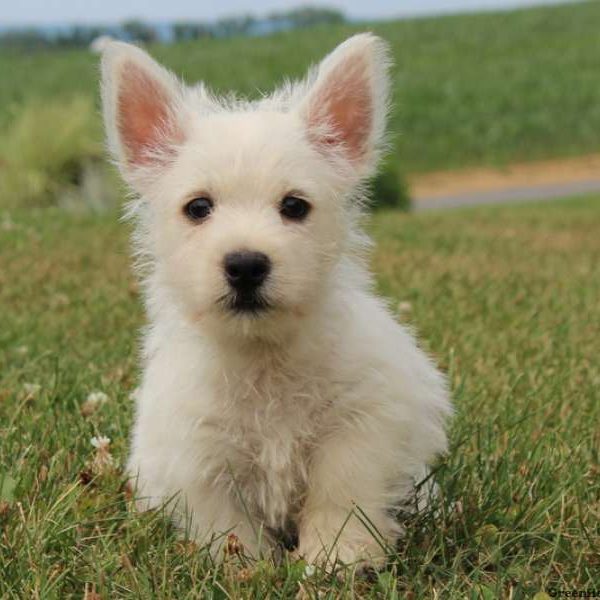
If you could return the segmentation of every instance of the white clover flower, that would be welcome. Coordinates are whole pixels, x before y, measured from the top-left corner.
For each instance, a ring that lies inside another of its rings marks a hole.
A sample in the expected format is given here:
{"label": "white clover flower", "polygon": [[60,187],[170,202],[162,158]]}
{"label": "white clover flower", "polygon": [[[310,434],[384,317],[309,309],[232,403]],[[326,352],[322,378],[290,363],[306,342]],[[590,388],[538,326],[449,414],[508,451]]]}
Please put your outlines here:
{"label": "white clover flower", "polygon": [[103,450],[108,451],[108,448],[111,442],[111,439],[105,436],[95,436],[91,438],[90,442],[93,447],[99,450]]}
{"label": "white clover flower", "polygon": [[93,436],[90,441],[91,445],[96,449],[91,465],[91,469],[96,475],[100,475],[113,469],[115,465],[114,457],[111,455],[109,447],[111,442],[110,438],[103,436]]}
{"label": "white clover flower", "polygon": [[406,301],[400,301],[398,305],[398,311],[402,313],[406,313],[411,311],[412,309],[412,305],[410,302]]}
{"label": "white clover flower", "polygon": [[304,574],[304,578],[309,578],[313,576],[314,576],[316,570],[314,565],[310,564],[305,565]]}
{"label": "white clover flower", "polygon": [[90,393],[84,403],[82,404],[80,409],[83,416],[88,416],[95,412],[100,406],[106,403],[109,399],[108,395],[103,392],[99,391],[95,391]]}
{"label": "white clover flower", "polygon": [[103,392],[99,391],[94,391],[89,394],[86,401],[92,403],[96,405],[103,404],[109,400],[109,398],[107,394]]}
{"label": "white clover flower", "polygon": [[5,213],[3,217],[2,222],[0,226],[4,231],[11,231],[15,228],[15,224],[10,215],[11,214]]}
{"label": "white clover flower", "polygon": [[23,392],[27,398],[32,399],[38,395],[41,390],[41,385],[37,383],[23,383]]}

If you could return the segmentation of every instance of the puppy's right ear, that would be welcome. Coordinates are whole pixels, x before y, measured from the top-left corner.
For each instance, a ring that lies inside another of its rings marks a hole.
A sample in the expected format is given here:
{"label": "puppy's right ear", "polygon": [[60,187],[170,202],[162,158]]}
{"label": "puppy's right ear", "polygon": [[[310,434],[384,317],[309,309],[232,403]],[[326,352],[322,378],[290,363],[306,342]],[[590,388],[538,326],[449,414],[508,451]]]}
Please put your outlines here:
{"label": "puppy's right ear", "polygon": [[132,183],[137,173],[147,175],[153,168],[168,163],[176,155],[177,147],[185,141],[185,113],[183,105],[183,88],[174,75],[162,67],[136,46],[114,41],[105,49],[102,60],[102,98],[104,119],[109,147],[125,179]]}

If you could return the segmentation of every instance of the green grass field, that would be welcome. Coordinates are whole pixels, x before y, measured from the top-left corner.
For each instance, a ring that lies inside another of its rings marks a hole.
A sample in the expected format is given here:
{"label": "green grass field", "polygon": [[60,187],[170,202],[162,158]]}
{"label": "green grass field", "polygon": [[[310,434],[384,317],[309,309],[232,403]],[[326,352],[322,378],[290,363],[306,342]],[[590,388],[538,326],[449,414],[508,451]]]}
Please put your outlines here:
{"label": "green grass field", "polygon": [[[133,512],[122,474],[132,414],[131,393],[137,382],[138,331],[143,322],[139,291],[129,269],[127,230],[115,214],[26,207],[48,205],[77,186],[83,157],[99,160],[102,136],[97,108],[97,57],[83,50],[56,53],[0,56],[0,598],[85,598],[341,598],[529,598],[541,590],[600,588],[600,368],[597,357],[600,322],[600,196],[552,203],[411,215],[389,212],[375,213],[369,226],[378,244],[372,260],[380,288],[402,320],[415,326],[426,346],[450,375],[457,412],[451,431],[451,449],[435,474],[443,492],[433,511],[407,522],[407,536],[382,574],[343,582],[318,571],[308,576],[302,563],[271,564],[230,557],[224,567],[214,568],[203,549],[178,540],[164,515]],[[391,42],[394,58],[393,158],[406,173],[600,152],[600,48],[598,32],[600,1],[500,14],[472,15],[309,30],[256,39],[212,40],[150,49],[154,55],[189,81],[203,79],[219,92],[233,89],[254,97],[287,76],[296,77],[351,33],[370,28]],[[93,447],[91,439],[109,436],[110,455]],[[86,399],[93,391],[107,396],[94,412]]]}
{"label": "green grass field", "polygon": [[[307,576],[303,564],[241,563],[233,556],[223,568],[213,568],[202,550],[177,540],[163,516],[132,512],[120,471],[126,456],[131,410],[129,395],[137,383],[138,328],[143,323],[137,288],[128,268],[127,228],[114,216],[71,215],[54,209],[14,211],[0,226],[0,598],[82,598],[87,588],[91,598],[320,598],[355,597],[390,598],[529,598],[540,590],[600,587],[600,369],[597,358],[600,323],[600,197],[546,204],[413,215],[380,212],[369,225],[379,244],[372,260],[380,288],[404,320],[416,325],[424,343],[450,374],[457,413],[451,432],[451,451],[436,473],[443,492],[435,514],[426,514],[408,524],[407,537],[385,572],[369,579],[341,582],[319,572]],[[92,436],[110,436],[113,461],[100,470]],[[82,415],[81,406],[92,391],[103,391],[109,399],[92,414]]]}
{"label": "green grass field", "polygon": [[[189,81],[202,79],[219,92],[234,90],[253,96],[271,88],[285,77],[302,77],[309,64],[317,61],[350,33],[370,28],[390,42],[395,62],[392,129],[403,171],[409,172],[571,155],[600,151],[600,93],[598,27],[600,20],[600,2],[591,2],[525,10],[511,13],[472,15],[296,31],[264,38],[211,40],[150,49],[154,55]],[[0,54],[0,129],[7,126],[29,100],[61,103],[77,94],[92,98],[97,95],[97,57],[85,50],[21,56]],[[97,124],[93,135],[101,136]],[[61,120],[69,121],[68,110]]]}

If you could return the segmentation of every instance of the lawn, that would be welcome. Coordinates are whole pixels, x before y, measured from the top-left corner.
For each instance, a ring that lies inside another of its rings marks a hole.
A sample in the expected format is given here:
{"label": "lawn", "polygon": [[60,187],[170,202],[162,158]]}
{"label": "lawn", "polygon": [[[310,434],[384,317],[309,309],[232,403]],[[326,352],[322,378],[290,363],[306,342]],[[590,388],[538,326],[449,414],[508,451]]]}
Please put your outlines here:
{"label": "lawn", "polygon": [[[600,151],[600,93],[598,27],[600,20],[600,2],[585,2],[496,14],[469,15],[322,28],[284,33],[268,37],[210,40],[151,48],[151,53],[190,82],[202,79],[219,92],[234,90],[256,97],[260,90],[270,90],[285,77],[298,77],[342,40],[354,32],[371,29],[390,42],[394,61],[394,107],[391,130],[403,170],[409,173],[471,165],[495,165],[513,161],[576,155]],[[97,98],[98,57],[85,50],[21,55],[0,54],[0,132],[31,101],[67,105],[74,95]],[[69,108],[58,121],[69,122]],[[101,136],[96,118],[94,135]],[[6,149],[8,159],[15,148]]]}
{"label": "lawn", "polygon": [[[303,564],[243,563],[233,554],[223,568],[212,567],[204,550],[177,540],[162,514],[135,514],[122,478],[132,409],[130,395],[137,382],[138,327],[143,323],[138,290],[128,266],[127,226],[117,223],[117,215],[75,215],[53,209],[15,211],[0,220],[0,598],[81,598],[87,588],[89,598],[307,598],[348,596],[351,588],[358,598],[528,598],[540,590],[600,587],[600,368],[597,357],[600,322],[600,197],[545,204],[464,210],[416,215],[377,213],[369,225],[378,243],[372,259],[379,286],[402,320],[416,326],[425,345],[450,375],[457,412],[451,431],[451,450],[436,470],[442,493],[436,510],[407,523],[407,536],[385,572],[366,579],[340,581],[306,571]],[[110,437],[109,454],[92,446],[91,438]],[[103,392],[108,398],[94,406],[86,401],[91,392]]]}

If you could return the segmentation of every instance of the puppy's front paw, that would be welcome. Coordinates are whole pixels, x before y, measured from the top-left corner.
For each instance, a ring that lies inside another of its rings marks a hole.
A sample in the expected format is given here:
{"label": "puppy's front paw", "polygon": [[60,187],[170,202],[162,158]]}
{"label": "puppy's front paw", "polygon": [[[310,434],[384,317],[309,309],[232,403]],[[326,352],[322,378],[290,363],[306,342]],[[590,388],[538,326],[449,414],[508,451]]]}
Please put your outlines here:
{"label": "puppy's front paw", "polygon": [[310,564],[321,566],[329,571],[333,571],[338,567],[350,567],[357,570],[366,570],[370,568],[381,568],[386,562],[386,553],[383,547],[374,539],[365,539],[365,536],[356,537],[342,536],[334,543],[333,541],[328,545],[316,535],[309,535],[301,539],[297,554]]}

